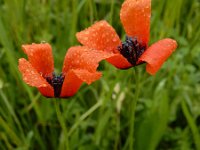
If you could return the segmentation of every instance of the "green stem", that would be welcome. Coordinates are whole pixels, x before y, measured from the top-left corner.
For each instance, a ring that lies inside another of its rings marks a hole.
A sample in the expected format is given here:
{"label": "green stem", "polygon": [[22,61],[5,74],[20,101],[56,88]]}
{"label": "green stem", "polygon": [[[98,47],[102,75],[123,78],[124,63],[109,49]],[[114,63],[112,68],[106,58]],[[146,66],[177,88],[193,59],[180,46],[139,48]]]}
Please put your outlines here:
{"label": "green stem", "polygon": [[94,9],[93,11],[94,7],[93,9],[93,4],[92,0],[89,0],[89,6],[90,12],[89,10],[90,14],[90,23],[92,24],[94,20]]}
{"label": "green stem", "polygon": [[110,16],[110,23],[112,26],[112,23],[113,19],[112,21],[114,10],[114,0],[111,1]]}
{"label": "green stem", "polygon": [[117,134],[115,138],[114,150],[116,150],[121,149],[121,145],[120,140],[121,142],[120,131],[120,115],[118,112],[116,115],[116,120],[117,120],[116,124]]}
{"label": "green stem", "polygon": [[130,116],[131,114],[130,123],[130,127],[129,142],[129,149],[131,150],[135,149],[133,148],[134,146],[134,127],[135,117],[136,107],[139,96],[140,89],[139,84],[139,74],[136,67],[135,69],[134,67],[134,73],[135,89],[135,95],[134,99],[131,101]]}
{"label": "green stem", "polygon": [[61,126],[62,130],[64,134],[64,139],[65,145],[64,143],[65,148],[63,149],[69,150],[69,144],[68,139],[67,126],[65,124],[65,120],[63,114],[61,112],[61,107],[60,109],[61,105],[61,100],[59,99],[55,99],[55,108],[58,120]]}
{"label": "green stem", "polygon": [[69,131],[68,136],[70,136],[80,124],[84,119],[85,119],[91,114],[98,108],[102,105],[102,101],[100,100],[86,112],[81,116],[71,128]]}
{"label": "green stem", "polygon": [[200,142],[200,137],[199,133],[198,128],[195,123],[195,121],[191,114],[190,113],[185,101],[183,99],[181,103],[181,104],[183,112],[186,118],[188,123],[193,135],[195,145],[197,150],[200,150],[200,145],[199,140]]}

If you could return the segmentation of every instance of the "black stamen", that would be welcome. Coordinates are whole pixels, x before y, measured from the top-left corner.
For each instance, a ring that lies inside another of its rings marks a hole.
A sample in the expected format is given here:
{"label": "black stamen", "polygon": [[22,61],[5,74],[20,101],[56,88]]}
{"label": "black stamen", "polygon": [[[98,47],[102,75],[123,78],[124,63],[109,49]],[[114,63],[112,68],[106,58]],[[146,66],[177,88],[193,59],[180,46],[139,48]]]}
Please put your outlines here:
{"label": "black stamen", "polygon": [[59,97],[61,92],[62,86],[64,79],[64,75],[62,73],[59,75],[54,74],[56,73],[52,73],[52,77],[47,76],[46,79],[47,82],[53,87],[54,91],[54,95],[55,97]]}
{"label": "black stamen", "polygon": [[137,62],[139,57],[142,55],[146,48],[146,47],[139,43],[136,37],[135,36],[132,40],[132,37],[126,36],[125,42],[122,43],[122,46],[119,46],[118,49],[123,56],[133,65],[135,66]]}

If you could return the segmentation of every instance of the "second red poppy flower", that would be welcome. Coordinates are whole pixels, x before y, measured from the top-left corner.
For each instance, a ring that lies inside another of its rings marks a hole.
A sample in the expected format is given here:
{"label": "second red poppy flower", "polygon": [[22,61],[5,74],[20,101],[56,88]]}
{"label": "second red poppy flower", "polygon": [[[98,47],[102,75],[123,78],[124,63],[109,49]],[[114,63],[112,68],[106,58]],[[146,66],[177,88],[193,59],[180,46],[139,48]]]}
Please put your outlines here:
{"label": "second red poppy flower", "polygon": [[114,54],[106,60],[118,68],[122,69],[126,69],[140,64],[145,62],[147,63],[146,68],[147,72],[153,75],[157,72],[165,61],[172,53],[176,49],[177,45],[176,41],[172,39],[168,38],[163,39],[153,44],[149,48],[148,46],[150,30],[151,5],[151,0],[126,0],[123,4],[120,13],[120,18],[127,35],[125,42],[121,42],[121,41],[115,30],[105,21],[100,21],[96,23],[87,29],[76,34],[77,38],[81,44],[98,50]]}

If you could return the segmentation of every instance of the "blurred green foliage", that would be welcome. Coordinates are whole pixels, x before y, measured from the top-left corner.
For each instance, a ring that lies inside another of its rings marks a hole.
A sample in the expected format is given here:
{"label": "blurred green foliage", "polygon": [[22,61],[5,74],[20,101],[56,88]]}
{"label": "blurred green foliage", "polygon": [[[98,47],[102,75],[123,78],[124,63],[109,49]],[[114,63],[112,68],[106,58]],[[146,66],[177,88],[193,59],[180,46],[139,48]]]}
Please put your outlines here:
{"label": "blurred green foliage", "polygon": [[[68,0],[64,1],[48,0],[0,0],[0,149],[15,149],[19,150],[32,149],[65,149],[66,139],[68,143],[69,150],[101,150],[120,149],[124,150],[128,149],[131,139],[134,139],[134,146],[136,150],[152,150],[156,149],[163,150],[171,149],[176,150],[191,150],[196,149],[200,150],[200,54],[200,0],[167,0],[163,1],[157,0],[152,0],[151,36],[150,43],[154,42],[165,37],[171,37],[178,41],[179,46],[175,53],[171,56],[158,73],[154,76],[148,75],[145,71],[145,65],[137,66],[139,90],[135,84],[134,73],[133,69],[125,70],[118,70],[112,66],[105,62],[101,63],[99,70],[103,71],[103,78],[89,86],[84,84],[75,96],[66,100],[60,100],[62,113],[68,136],[67,140],[62,127],[57,120],[54,104],[54,100],[44,98],[38,93],[37,89],[27,86],[23,81],[17,67],[19,57],[26,57],[21,50],[21,44],[45,41],[52,44],[56,69],[60,72],[66,50],[71,46],[79,44],[75,37],[75,33],[89,26],[97,20],[105,19],[111,23],[121,37],[125,36],[123,28],[120,22],[119,15],[120,7],[124,0]],[[136,114],[135,123],[135,137],[130,137],[129,132],[131,102],[135,100],[135,91],[138,91],[139,97]]]}

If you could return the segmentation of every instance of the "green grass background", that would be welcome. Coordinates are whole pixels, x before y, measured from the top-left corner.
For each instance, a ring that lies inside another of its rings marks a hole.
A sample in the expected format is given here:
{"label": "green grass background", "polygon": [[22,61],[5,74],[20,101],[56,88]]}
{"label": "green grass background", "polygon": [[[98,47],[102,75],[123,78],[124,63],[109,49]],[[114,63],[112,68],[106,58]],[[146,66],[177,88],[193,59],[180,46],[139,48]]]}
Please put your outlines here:
{"label": "green grass background", "polygon": [[[75,96],[68,99],[63,99],[58,102],[62,114],[57,119],[55,100],[48,99],[40,95],[37,89],[27,86],[23,81],[17,67],[19,58],[26,57],[21,50],[21,45],[27,43],[39,43],[43,40],[52,44],[55,63],[55,68],[57,72],[61,71],[63,61],[66,51],[70,46],[79,45],[75,37],[75,33],[84,29],[92,24],[97,20],[105,19],[111,23],[121,37],[124,38],[125,34],[119,18],[119,12],[123,0],[8,0],[0,0],[0,149],[22,150],[33,149],[41,150],[49,149],[92,150],[125,150],[129,149],[144,150],[200,150],[200,51],[200,0],[152,0],[151,36],[150,43],[154,42],[165,37],[175,38],[179,44],[178,48],[162,67],[155,76],[151,76],[145,72],[145,65],[136,67],[137,77],[134,69],[124,70],[118,70],[106,62],[102,62],[99,68],[103,73],[103,77],[99,80],[89,86],[83,84],[80,90]],[[131,118],[133,118],[132,109],[133,103],[138,95],[138,100],[136,112],[134,131],[134,137],[130,132]]]}

